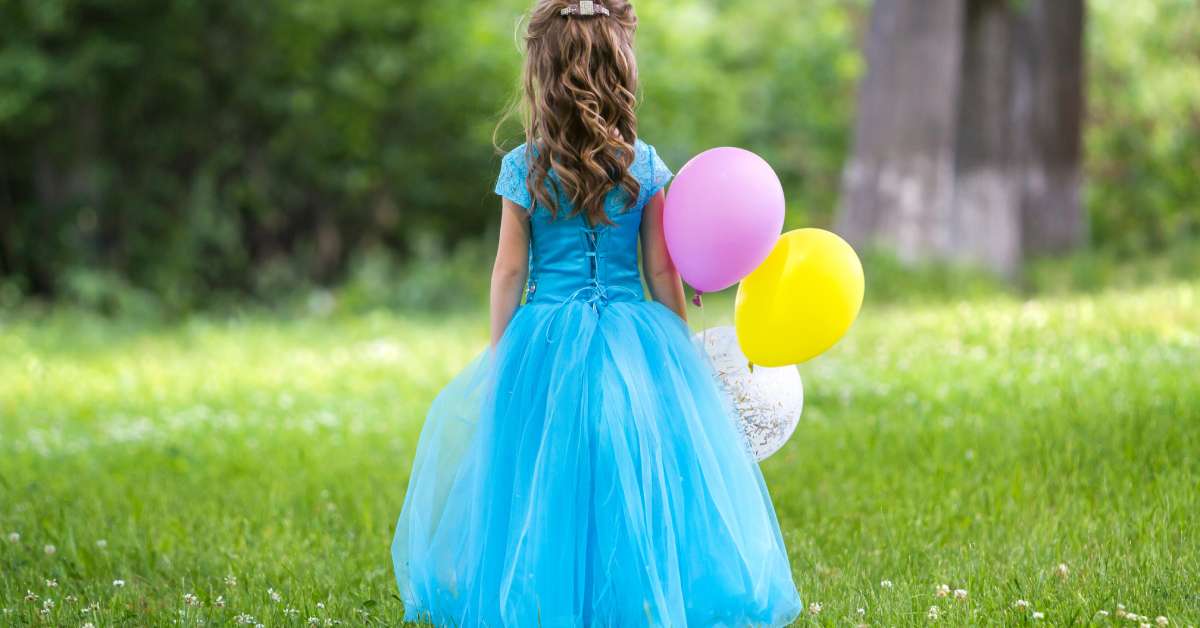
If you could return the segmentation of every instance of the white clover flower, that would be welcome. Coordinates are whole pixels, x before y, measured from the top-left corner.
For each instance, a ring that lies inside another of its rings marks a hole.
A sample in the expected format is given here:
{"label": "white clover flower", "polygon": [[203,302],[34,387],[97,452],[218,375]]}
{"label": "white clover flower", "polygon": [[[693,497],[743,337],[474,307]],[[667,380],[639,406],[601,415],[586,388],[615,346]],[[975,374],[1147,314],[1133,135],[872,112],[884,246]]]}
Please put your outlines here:
{"label": "white clover flower", "polygon": [[272,588],[268,588],[268,594],[271,600],[275,602],[280,602],[282,598],[281,599],[281,594]]}
{"label": "white clover flower", "polygon": [[1139,623],[1139,628],[1153,628],[1153,626],[1149,623],[1148,623],[1143,622]]}
{"label": "white clover flower", "polygon": [[1023,610],[1029,608],[1030,604],[1027,600],[1019,599],[1014,602],[1014,608]]}
{"label": "white clover flower", "polygon": [[231,574],[224,577],[224,583],[229,587],[237,587],[237,580],[235,576]]}
{"label": "white clover flower", "polygon": [[255,623],[255,628],[265,628],[265,625],[261,623],[257,623],[256,625]]}
{"label": "white clover flower", "polygon": [[953,594],[954,598],[958,600],[963,600],[967,599],[968,595],[968,591],[964,589],[954,589]]}
{"label": "white clover flower", "polygon": [[54,599],[50,598],[46,598],[43,602],[43,609],[53,609],[55,605]]}
{"label": "white clover flower", "polygon": [[1034,620],[1039,620],[1044,619],[1045,616],[1043,612],[1035,611],[1031,613],[1031,618]]}
{"label": "white clover flower", "polygon": [[812,602],[808,607],[808,611],[810,615],[817,615],[821,613],[823,606],[818,602]]}
{"label": "white clover flower", "polygon": [[315,627],[320,625],[320,620],[316,617],[309,617],[307,620],[308,625],[311,627]]}
{"label": "white clover flower", "polygon": [[239,613],[234,619],[235,623],[241,625],[253,625],[257,623],[254,617],[248,614],[244,613]]}
{"label": "white clover flower", "polygon": [[78,598],[74,595],[68,595],[64,597],[64,602],[69,603],[74,603],[78,601]]}
{"label": "white clover flower", "polygon": [[1125,618],[1127,615],[1126,607],[1122,604],[1117,604],[1115,613],[1116,617],[1121,618]]}
{"label": "white clover flower", "polygon": [[184,603],[188,606],[196,606],[200,605],[199,597],[192,593],[187,593],[183,595]]}
{"label": "white clover flower", "polygon": [[57,548],[52,544],[48,544],[44,546],[44,553],[49,556],[53,555],[57,552]]}
{"label": "white clover flower", "polygon": [[287,616],[295,616],[299,615],[300,611],[293,608],[289,607],[284,609],[283,613]]}
{"label": "white clover flower", "polygon": [[858,608],[856,612],[860,616],[864,616],[866,612],[866,608]]}
{"label": "white clover flower", "polygon": [[125,587],[126,583],[123,579],[115,579],[117,580],[113,580],[112,585],[117,588]]}
{"label": "white clover flower", "polygon": [[98,539],[95,544],[99,549],[103,549],[107,548],[107,540],[105,539]]}
{"label": "white clover flower", "polygon": [[90,622],[85,622],[87,623],[82,624],[81,628],[95,628],[94,624]]}
{"label": "white clover flower", "polygon": [[45,586],[49,588],[54,588],[58,587],[58,583],[56,579],[45,579]]}
{"label": "white clover flower", "polygon": [[31,591],[27,590],[26,594],[23,599],[28,602],[35,602],[39,600],[39,596]]}
{"label": "white clover flower", "polygon": [[49,610],[51,609],[43,608],[38,611],[39,615],[43,616],[44,617],[49,615],[51,611]]}
{"label": "white clover flower", "polygon": [[937,621],[940,615],[940,610],[938,606],[934,605],[928,609],[927,614],[927,618],[932,621]]}
{"label": "white clover flower", "polygon": [[950,593],[951,590],[948,584],[942,584],[938,585],[935,591],[937,597],[947,597]]}
{"label": "white clover flower", "polygon": [[1157,616],[1155,622],[1157,625],[1163,627],[1168,626],[1170,622],[1168,618],[1164,616]]}
{"label": "white clover flower", "polygon": [[213,602],[213,606],[219,609],[224,608],[226,603],[224,599],[223,595],[219,595]]}
{"label": "white clover flower", "polygon": [[325,604],[322,602],[317,602],[316,604],[316,608],[319,609],[323,610],[325,608]]}
{"label": "white clover flower", "polygon": [[894,586],[891,580],[884,579],[880,583],[881,588],[890,589]]}
{"label": "white clover flower", "polygon": [[1101,618],[1101,619],[1109,616],[1109,612],[1105,610],[1099,610],[1095,615],[1096,618]]}
{"label": "white clover flower", "polygon": [[12,544],[16,544],[20,542],[21,536],[18,532],[12,532],[7,535],[8,542]]}
{"label": "white clover flower", "polygon": [[1069,575],[1069,569],[1068,565],[1064,563],[1060,563],[1056,568],[1056,573],[1060,578],[1065,580]]}

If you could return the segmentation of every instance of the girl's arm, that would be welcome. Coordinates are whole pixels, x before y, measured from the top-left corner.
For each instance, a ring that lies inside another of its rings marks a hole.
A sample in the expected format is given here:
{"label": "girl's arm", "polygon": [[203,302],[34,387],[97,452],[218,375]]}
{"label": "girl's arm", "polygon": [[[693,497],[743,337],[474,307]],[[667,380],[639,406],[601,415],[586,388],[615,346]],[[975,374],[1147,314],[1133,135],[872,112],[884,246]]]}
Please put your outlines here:
{"label": "girl's arm", "polygon": [[686,322],[686,302],[680,277],[668,253],[663,228],[664,193],[660,190],[649,200],[644,208],[641,225],[642,260],[645,277],[653,299],[675,312],[682,319]]}
{"label": "girl's arm", "polygon": [[491,342],[493,348],[499,343],[520,302],[528,274],[529,218],[525,209],[505,198],[502,203],[502,215],[498,247],[491,280],[490,295]]}

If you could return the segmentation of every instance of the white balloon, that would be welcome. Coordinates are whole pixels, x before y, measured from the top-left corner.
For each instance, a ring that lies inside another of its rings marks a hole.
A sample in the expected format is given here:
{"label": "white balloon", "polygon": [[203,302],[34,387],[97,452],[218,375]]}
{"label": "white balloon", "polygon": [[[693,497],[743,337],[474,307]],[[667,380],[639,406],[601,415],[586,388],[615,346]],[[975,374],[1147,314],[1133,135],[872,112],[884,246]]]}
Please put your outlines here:
{"label": "white balloon", "polygon": [[773,367],[752,366],[739,346],[734,326],[722,326],[697,333],[694,338],[708,357],[720,389],[726,395],[736,412],[737,425],[744,436],[749,450],[759,462],[778,451],[794,432],[803,410],[803,388],[800,374],[795,366]]}

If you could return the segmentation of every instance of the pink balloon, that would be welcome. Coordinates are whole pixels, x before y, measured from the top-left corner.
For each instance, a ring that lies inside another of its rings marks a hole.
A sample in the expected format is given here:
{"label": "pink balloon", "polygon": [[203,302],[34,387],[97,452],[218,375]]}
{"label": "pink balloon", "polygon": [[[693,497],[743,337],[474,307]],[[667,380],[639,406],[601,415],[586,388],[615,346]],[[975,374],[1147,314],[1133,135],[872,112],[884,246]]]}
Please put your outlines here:
{"label": "pink balloon", "polygon": [[700,292],[713,292],[727,288],[746,276],[765,260],[779,238],[784,223],[785,205],[783,190],[778,178],[768,163],[756,154],[739,148],[723,147],[708,150],[691,159],[678,173],[667,194],[664,212],[664,230],[669,253],[684,280]]}

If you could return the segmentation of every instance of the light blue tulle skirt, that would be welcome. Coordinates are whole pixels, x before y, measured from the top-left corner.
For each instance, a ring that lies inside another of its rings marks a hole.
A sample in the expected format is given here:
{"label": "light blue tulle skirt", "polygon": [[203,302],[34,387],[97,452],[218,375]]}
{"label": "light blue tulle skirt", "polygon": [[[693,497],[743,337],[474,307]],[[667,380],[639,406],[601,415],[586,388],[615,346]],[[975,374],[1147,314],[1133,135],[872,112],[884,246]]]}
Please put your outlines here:
{"label": "light blue tulle skirt", "polygon": [[562,304],[528,304],[519,308],[497,349],[480,356],[440,393],[427,416],[391,551],[408,621],[428,621],[436,625],[512,627],[639,626],[781,626],[793,621],[801,609],[775,513],[759,469],[746,450],[700,350],[691,341],[685,324],[662,305],[651,302],[614,302],[597,308],[581,301]]}

